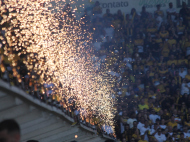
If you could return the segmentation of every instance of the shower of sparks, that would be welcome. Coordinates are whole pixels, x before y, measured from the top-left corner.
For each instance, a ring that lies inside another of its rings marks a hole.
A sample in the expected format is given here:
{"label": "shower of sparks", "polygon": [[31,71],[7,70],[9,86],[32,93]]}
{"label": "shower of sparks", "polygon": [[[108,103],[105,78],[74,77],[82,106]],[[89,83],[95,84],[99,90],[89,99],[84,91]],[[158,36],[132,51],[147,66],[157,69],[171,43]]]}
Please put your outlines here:
{"label": "shower of sparks", "polygon": [[[75,20],[75,16],[67,10],[63,11],[64,3],[57,0],[53,1],[49,0],[4,0],[4,3],[1,2],[1,26],[5,34],[1,33],[0,39],[3,44],[3,54],[8,57],[8,59],[11,63],[13,74],[13,76],[17,77],[20,82],[21,80],[20,76],[16,69],[19,69],[18,60],[22,61],[26,65],[29,72],[28,74],[31,75],[34,83],[47,84],[53,83],[55,85],[52,89],[54,90],[53,97],[56,97],[66,109],[71,105],[70,101],[75,100],[75,106],[81,111],[81,116],[86,115],[88,118],[94,114],[105,124],[113,126],[114,106],[115,101],[112,97],[113,92],[112,90],[114,82],[104,71],[99,72],[95,71],[91,59],[90,51],[91,35],[90,33],[85,33],[81,30],[79,21]],[[88,50],[85,49],[89,46]]]}

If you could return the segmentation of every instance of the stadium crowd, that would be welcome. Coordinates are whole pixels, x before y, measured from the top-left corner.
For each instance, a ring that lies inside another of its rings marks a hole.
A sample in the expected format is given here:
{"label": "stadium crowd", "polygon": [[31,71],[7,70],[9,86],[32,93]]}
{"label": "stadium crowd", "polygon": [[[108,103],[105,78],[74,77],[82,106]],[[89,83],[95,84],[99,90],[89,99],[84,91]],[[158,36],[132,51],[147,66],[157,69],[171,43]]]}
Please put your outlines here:
{"label": "stadium crowd", "polygon": [[146,11],[146,7],[142,7],[141,13],[137,12],[135,8],[131,9],[131,13],[123,14],[124,11],[118,10],[116,14],[111,14],[109,8],[103,15],[99,2],[96,2],[92,10],[93,15],[92,22],[90,22],[90,16],[86,13],[83,15],[84,27],[94,32],[93,43],[96,56],[101,62],[101,64],[97,64],[100,70],[104,69],[105,65],[109,67],[108,72],[118,80],[115,89],[117,93],[115,95],[118,99],[115,130],[118,139],[124,142],[137,141],[142,142],[149,141],[151,142],[156,141],[160,142],[167,141],[179,141],[181,142],[190,141],[190,98],[189,94],[190,84],[190,27],[190,10],[184,1],[183,6],[178,12],[173,6],[173,3],[169,3],[167,11],[163,11],[159,5],[156,6],[154,14]]}
{"label": "stadium crowd", "polygon": [[[115,118],[115,130],[117,140],[124,142],[165,142],[177,142],[175,141],[183,142],[190,141],[190,98],[189,94],[190,84],[190,10],[184,1],[183,6],[178,12],[170,2],[167,11],[163,11],[158,4],[153,14],[146,11],[146,7],[142,7],[142,11],[138,13],[135,8],[131,9],[131,13],[124,15],[120,9],[116,14],[111,14],[108,8],[105,13],[102,13],[102,9],[98,0],[91,11],[85,11],[81,18],[81,24],[83,31],[93,33],[93,40],[92,44],[94,51],[95,58],[93,57],[96,70],[105,70],[117,80],[115,84],[115,92],[114,96],[118,101],[116,106],[117,112]],[[44,102],[62,109],[64,113],[68,114],[76,120],[76,122],[80,122],[93,129],[96,129],[100,133],[113,135],[109,132],[103,131],[96,126],[100,124],[91,123],[89,119],[83,119],[78,117],[78,112],[74,109],[72,105],[66,109],[64,100],[57,100],[56,95],[47,95],[52,93],[51,90],[52,85],[43,86],[32,78],[32,73],[28,74],[25,65],[20,63],[19,73],[21,78],[17,80],[17,75],[12,74],[13,70],[9,64],[5,56],[3,60],[1,57],[1,78],[6,81],[10,82],[11,85],[17,85],[36,98],[40,99]],[[1,47],[1,54],[3,50]]]}

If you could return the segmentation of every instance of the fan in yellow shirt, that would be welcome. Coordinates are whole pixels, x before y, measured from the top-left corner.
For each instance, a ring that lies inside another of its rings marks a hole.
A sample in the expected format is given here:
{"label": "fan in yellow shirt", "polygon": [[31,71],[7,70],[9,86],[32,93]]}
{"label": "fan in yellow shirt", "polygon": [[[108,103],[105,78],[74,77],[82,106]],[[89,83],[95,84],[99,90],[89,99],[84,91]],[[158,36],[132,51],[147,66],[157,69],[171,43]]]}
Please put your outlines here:
{"label": "fan in yellow shirt", "polygon": [[170,123],[169,121],[167,125],[172,127],[172,128],[176,126],[177,126],[177,121],[176,123],[174,119],[176,118],[173,116],[171,116],[171,120]]}
{"label": "fan in yellow shirt", "polygon": [[175,39],[174,40],[173,35],[170,35],[168,41],[167,41],[169,44],[171,48],[172,46],[172,45],[177,43]]}
{"label": "fan in yellow shirt", "polygon": [[188,73],[185,77],[185,80],[186,78],[189,82],[190,80],[190,69],[188,69]]}
{"label": "fan in yellow shirt", "polygon": [[162,38],[167,39],[169,35],[169,32],[165,30],[165,26],[163,26],[162,25],[161,30],[159,33],[161,37]]}
{"label": "fan in yellow shirt", "polygon": [[149,142],[143,138],[146,136],[142,135],[141,134],[141,139],[137,141],[140,142]]}
{"label": "fan in yellow shirt", "polygon": [[157,32],[157,29],[153,22],[151,23],[147,26],[146,32],[148,33],[152,33],[150,34],[153,35]]}
{"label": "fan in yellow shirt", "polygon": [[170,56],[170,60],[167,61],[167,65],[170,66],[174,63],[176,66],[177,64],[177,60],[175,60],[175,56],[173,54]]}
{"label": "fan in yellow shirt", "polygon": [[144,108],[149,109],[149,107],[146,103],[145,105],[144,99],[141,99],[141,103],[138,105],[139,109],[139,110],[143,110]]}

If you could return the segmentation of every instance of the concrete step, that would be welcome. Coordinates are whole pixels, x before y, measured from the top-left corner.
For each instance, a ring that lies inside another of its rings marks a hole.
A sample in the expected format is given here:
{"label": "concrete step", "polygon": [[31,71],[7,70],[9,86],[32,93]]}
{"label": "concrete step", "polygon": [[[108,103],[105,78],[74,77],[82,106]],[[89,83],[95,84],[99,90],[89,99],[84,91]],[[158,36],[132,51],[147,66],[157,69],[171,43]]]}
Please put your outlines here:
{"label": "concrete step", "polygon": [[0,90],[0,100],[1,98],[2,97],[7,96],[7,92],[6,94],[5,92]]}
{"label": "concrete step", "polygon": [[21,125],[25,124],[26,123],[34,120],[40,117],[42,117],[42,114],[40,110],[36,109],[34,110],[33,110],[29,112],[26,114],[24,114],[15,118],[16,121]]}
{"label": "concrete step", "polygon": [[84,142],[100,142],[102,139],[101,138],[97,136],[98,137],[91,138],[87,140],[83,141]]}
{"label": "concrete step", "polygon": [[34,136],[34,138],[39,140],[40,139],[44,139],[48,137],[56,135],[58,133],[60,133],[68,130],[72,128],[68,127],[68,125],[64,125],[66,126],[62,126],[58,128],[52,129],[51,129],[47,132],[40,135]]}
{"label": "concrete step", "polygon": [[76,139],[68,140],[70,141],[74,141],[75,140],[79,142],[82,142],[87,141],[93,138],[91,137],[93,136],[87,135],[85,135]]}
{"label": "concrete step", "polygon": [[38,138],[36,137],[41,138],[39,137],[43,138],[42,134],[43,135],[47,133],[55,130],[58,129],[65,127],[67,127],[69,126],[65,123],[58,121],[56,123],[49,125],[43,128],[37,130],[32,133],[30,133],[23,135],[22,139],[25,140],[25,139]]}
{"label": "concrete step", "polygon": [[[80,142],[81,140],[81,142],[85,139],[88,139],[92,137],[94,135],[89,134],[84,131],[80,130],[79,132],[69,135],[68,136],[64,138],[64,142],[68,142],[76,140],[76,141]],[[77,135],[77,138],[75,138],[75,135]],[[56,141],[61,141],[61,139],[60,139]],[[63,142],[63,139],[62,140]]]}
{"label": "concrete step", "polygon": [[[0,106],[0,111],[5,110],[12,107],[16,104],[15,99],[14,97],[7,95],[0,97],[0,104],[1,108]],[[1,91],[0,93],[1,95]]]}
{"label": "concrete step", "polygon": [[79,131],[79,128],[73,128],[69,129],[67,128],[66,130],[58,133],[56,133],[48,137],[47,135],[47,137],[43,139],[39,139],[40,142],[58,142],[55,140],[61,139],[61,137],[63,141],[65,139],[63,138],[71,134],[74,134]]}
{"label": "concrete step", "polygon": [[23,128],[22,131],[23,129],[22,134],[24,135],[28,133],[31,133],[39,129],[43,129],[42,128],[50,125],[54,123],[56,123],[57,120],[53,118],[48,119],[47,117],[47,119],[41,118],[43,119],[38,118],[40,119],[37,119],[36,123],[35,121],[34,124],[32,126]]}
{"label": "concrete step", "polygon": [[26,104],[21,104],[19,105],[15,105],[7,109],[5,109],[1,111],[0,112],[1,116],[0,114],[0,120],[14,118],[20,116],[24,114],[28,114],[27,113],[29,109],[29,106]]}

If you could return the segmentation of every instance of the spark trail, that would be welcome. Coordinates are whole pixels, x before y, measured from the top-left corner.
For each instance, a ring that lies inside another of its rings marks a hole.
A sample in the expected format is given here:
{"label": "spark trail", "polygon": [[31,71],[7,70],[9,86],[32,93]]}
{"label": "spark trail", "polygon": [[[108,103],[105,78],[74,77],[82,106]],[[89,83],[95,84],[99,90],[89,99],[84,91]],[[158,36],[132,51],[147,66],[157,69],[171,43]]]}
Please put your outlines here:
{"label": "spark trail", "polygon": [[[17,71],[19,69],[18,60],[21,60],[26,66],[35,83],[46,84],[52,83],[55,85],[54,92],[59,101],[66,100],[66,104],[69,104],[69,99],[74,99],[79,110],[85,110],[86,114],[96,114],[104,123],[113,126],[114,108],[113,109],[114,101],[111,94],[113,93],[112,89],[114,81],[103,71],[97,73],[94,69],[90,54],[90,49],[88,52],[86,49],[91,43],[91,33],[85,33],[81,30],[80,21],[76,20],[74,15],[70,10],[69,6],[63,9],[64,3],[61,7],[60,2],[61,1],[55,0],[53,5],[51,0],[4,0],[4,3],[1,2],[1,26],[5,34],[1,34],[0,38],[3,44],[3,54],[8,57],[13,71],[13,75],[17,77],[19,81],[21,81],[21,77]],[[73,89],[68,90],[68,86]]]}

